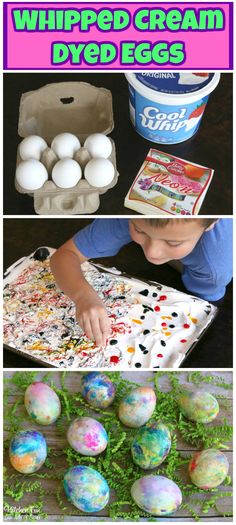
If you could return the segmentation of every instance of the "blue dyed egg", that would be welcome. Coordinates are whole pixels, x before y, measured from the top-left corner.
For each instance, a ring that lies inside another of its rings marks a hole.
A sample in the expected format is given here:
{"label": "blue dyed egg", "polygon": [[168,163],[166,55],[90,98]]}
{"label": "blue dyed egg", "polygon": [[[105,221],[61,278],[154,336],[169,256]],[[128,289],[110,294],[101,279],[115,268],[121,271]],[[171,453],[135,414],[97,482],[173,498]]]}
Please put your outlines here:
{"label": "blue dyed egg", "polygon": [[66,495],[71,502],[79,509],[84,512],[91,513],[100,511],[106,506],[109,500],[109,488],[107,482],[101,474],[92,468],[85,466],[74,466],[65,473],[63,484]]}
{"label": "blue dyed egg", "polygon": [[107,445],[108,441],[108,436],[106,430],[100,422],[93,418],[85,417],[81,417],[73,421],[70,426],[67,433],[67,437],[68,441],[72,448],[78,452],[83,455],[95,456],[99,454],[104,451]]}
{"label": "blue dyed egg", "polygon": [[113,402],[115,395],[115,387],[111,380],[104,374],[97,372],[90,372],[82,377],[81,383],[82,389],[82,395],[91,406],[98,408],[105,408],[109,406]]}
{"label": "blue dyed egg", "polygon": [[33,382],[27,389],[25,393],[24,400],[25,407],[30,417],[37,423],[43,425],[48,425],[53,423],[57,420],[60,415],[61,411],[61,406],[59,398],[53,389],[46,384],[42,382]]}
{"label": "blue dyed egg", "polygon": [[178,400],[179,407],[183,415],[189,420],[201,423],[208,423],[215,419],[219,411],[219,406],[218,402],[214,396],[207,392],[201,391],[192,392],[186,391],[179,395]]}
{"label": "blue dyed egg", "polygon": [[143,510],[153,515],[158,516],[170,515],[178,509],[182,502],[182,495],[178,486],[171,480],[163,476],[148,475],[136,480],[131,487],[131,495],[136,504]]}
{"label": "blue dyed egg", "polygon": [[134,462],[142,468],[145,469],[152,469],[158,466],[164,461],[170,450],[171,446],[171,435],[168,427],[160,422],[154,422],[148,424],[140,429],[135,437],[131,447],[131,452]]}
{"label": "blue dyed egg", "polygon": [[25,474],[29,474],[37,471],[42,466],[46,459],[47,455],[47,447],[45,438],[42,434],[34,430],[25,430],[17,433],[13,438],[10,444],[9,453],[10,461],[13,467],[19,472]]}
{"label": "blue dyed egg", "polygon": [[226,457],[220,450],[214,449],[206,449],[196,453],[191,460],[189,464],[189,473],[192,483],[198,487],[202,489],[210,489],[214,488],[218,486],[223,482],[226,477],[228,473],[229,465],[228,461]]}
{"label": "blue dyed egg", "polygon": [[155,393],[153,389],[149,387],[138,387],[132,391],[127,394],[122,400],[119,406],[118,413],[119,418],[123,424],[129,427],[133,428],[137,428],[145,424],[151,417],[155,409],[156,403],[156,397]]}

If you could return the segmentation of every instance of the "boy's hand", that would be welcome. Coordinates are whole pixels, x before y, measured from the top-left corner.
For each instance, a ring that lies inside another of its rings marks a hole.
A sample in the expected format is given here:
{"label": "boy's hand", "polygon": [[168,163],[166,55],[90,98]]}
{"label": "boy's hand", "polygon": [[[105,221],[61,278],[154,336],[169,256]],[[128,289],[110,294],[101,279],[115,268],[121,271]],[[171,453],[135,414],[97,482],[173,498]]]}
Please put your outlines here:
{"label": "boy's hand", "polygon": [[95,339],[96,345],[99,346],[106,346],[106,342],[110,332],[110,321],[105,307],[102,301],[94,290],[86,290],[86,294],[76,303],[76,318],[80,326],[86,335],[90,339]]}

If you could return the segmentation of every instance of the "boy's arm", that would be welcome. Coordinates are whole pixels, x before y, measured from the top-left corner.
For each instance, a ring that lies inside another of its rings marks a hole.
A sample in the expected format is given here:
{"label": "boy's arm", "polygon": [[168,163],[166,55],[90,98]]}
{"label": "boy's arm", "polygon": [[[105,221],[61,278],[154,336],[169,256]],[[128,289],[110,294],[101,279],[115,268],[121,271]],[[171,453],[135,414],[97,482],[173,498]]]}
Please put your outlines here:
{"label": "boy's arm", "polygon": [[95,340],[98,346],[105,346],[110,329],[110,321],[102,301],[84,277],[81,268],[81,264],[88,259],[76,248],[72,239],[70,239],[55,252],[50,260],[52,272],[59,287],[76,305],[76,318],[81,327],[88,337]]}

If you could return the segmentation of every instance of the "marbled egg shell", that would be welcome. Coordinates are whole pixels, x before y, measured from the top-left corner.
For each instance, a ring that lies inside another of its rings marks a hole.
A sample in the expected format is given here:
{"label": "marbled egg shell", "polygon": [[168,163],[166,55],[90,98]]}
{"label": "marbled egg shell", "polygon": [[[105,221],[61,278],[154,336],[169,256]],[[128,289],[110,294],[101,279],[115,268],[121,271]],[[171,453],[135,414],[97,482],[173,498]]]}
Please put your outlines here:
{"label": "marbled egg shell", "polygon": [[74,466],[67,471],[64,477],[63,486],[64,484],[64,489],[69,500],[81,511],[91,513],[100,511],[106,506],[109,500],[109,488],[107,482],[99,472],[87,466]]}
{"label": "marbled egg shell", "polygon": [[13,438],[10,444],[9,453],[10,461],[13,467],[19,472],[25,474],[29,474],[35,472],[42,466],[46,459],[47,455],[47,447],[45,438],[42,434],[34,430],[25,430],[17,433]]}
{"label": "marbled egg shell", "polygon": [[182,494],[178,486],[171,480],[163,476],[153,475],[148,475],[136,480],[131,487],[131,495],[137,505],[143,510],[153,515],[158,516],[169,515],[176,511],[182,502]]}
{"label": "marbled egg shell", "polygon": [[128,393],[121,401],[119,406],[118,413],[119,418],[123,424],[129,427],[137,428],[145,424],[151,417],[154,411],[156,403],[156,397],[155,393],[153,389],[149,387],[139,387],[134,390]]}
{"label": "marbled egg shell", "polygon": [[108,440],[108,436],[106,431],[102,424],[94,418],[86,417],[82,417],[74,420],[71,424],[67,432],[67,437],[68,441],[72,448],[78,452],[83,455],[94,456],[99,454],[104,451],[107,446]]}
{"label": "marbled egg shell", "polygon": [[202,391],[190,392],[186,391],[179,395],[178,400],[179,407],[184,416],[191,421],[195,421],[201,423],[208,423],[212,421],[217,415],[219,411],[219,404],[214,396],[207,392]]}
{"label": "marbled egg shell", "polygon": [[211,489],[216,487],[222,483],[226,477],[228,473],[229,465],[228,461],[226,457],[220,450],[214,449],[208,449],[198,452],[194,455],[189,464],[189,473],[192,483],[198,487],[202,489]]}
{"label": "marbled egg shell", "polygon": [[81,383],[83,396],[91,406],[99,408],[105,408],[109,406],[113,402],[115,395],[115,387],[111,380],[104,374],[97,372],[90,372],[82,377]]}
{"label": "marbled egg shell", "polygon": [[167,426],[160,422],[152,422],[154,423],[149,423],[140,429],[135,437],[131,447],[131,451],[134,463],[135,463],[144,469],[152,469],[158,466],[164,461],[170,450],[171,444],[171,435]]}
{"label": "marbled egg shell", "polygon": [[48,425],[53,423],[57,420],[60,415],[61,411],[61,404],[59,398],[53,389],[46,384],[42,382],[34,382],[29,386],[25,392],[24,402],[26,410],[31,418],[37,423],[43,425]]}

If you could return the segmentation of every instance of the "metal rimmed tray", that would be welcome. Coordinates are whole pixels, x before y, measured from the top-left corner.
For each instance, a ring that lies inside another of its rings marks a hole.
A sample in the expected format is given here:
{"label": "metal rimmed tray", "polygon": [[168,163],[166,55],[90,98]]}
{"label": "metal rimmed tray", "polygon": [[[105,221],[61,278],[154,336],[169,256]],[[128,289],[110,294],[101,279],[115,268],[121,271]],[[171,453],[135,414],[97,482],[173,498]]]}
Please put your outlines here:
{"label": "metal rimmed tray", "polygon": [[[40,247],[30,255],[23,258],[17,261],[10,267],[6,271],[4,279],[4,290],[7,291],[7,285],[12,284],[17,277],[35,260],[46,260],[54,251],[54,249],[45,247]],[[196,335],[195,339],[191,336],[190,346],[185,351],[179,355],[177,360],[172,364],[165,367],[168,368],[179,368],[195,347],[198,342],[203,336],[214,320],[218,312],[218,308],[206,302],[193,296],[190,296],[193,302],[202,302],[204,306],[209,304],[210,314],[206,317],[206,321]],[[145,284],[150,287],[153,291],[168,290],[165,286],[157,282],[144,279],[137,279],[123,272],[121,272],[115,268],[108,268],[92,262],[92,266],[104,274],[112,274],[124,281],[131,281],[140,287],[140,285]],[[32,355],[29,350],[25,350],[21,348],[15,348],[6,341],[4,348],[16,354],[42,366],[49,367],[53,367],[78,368],[75,364],[70,365],[68,358],[68,363],[61,365],[60,363],[54,364],[47,359],[41,358],[38,356]],[[82,368],[93,368],[106,369],[109,367],[103,365],[79,364],[78,366]],[[169,291],[179,294],[184,297],[189,297],[188,294],[174,290],[173,288],[168,288]],[[129,368],[133,368],[133,363],[130,367],[124,365],[121,369]],[[141,368],[152,368],[152,366],[144,366]],[[177,349],[173,348],[173,355],[176,350]],[[164,365],[159,368],[165,368]],[[55,347],[55,354],[57,350]],[[143,297],[143,303],[145,300]],[[172,351],[170,345],[170,351]],[[157,368],[155,365],[153,368]]]}

